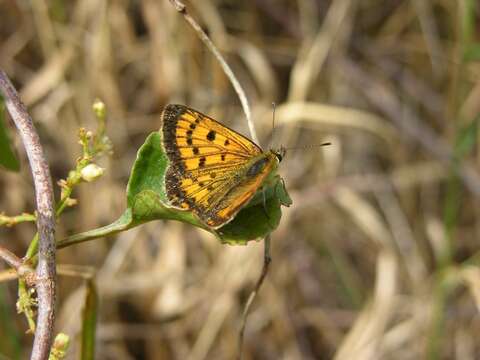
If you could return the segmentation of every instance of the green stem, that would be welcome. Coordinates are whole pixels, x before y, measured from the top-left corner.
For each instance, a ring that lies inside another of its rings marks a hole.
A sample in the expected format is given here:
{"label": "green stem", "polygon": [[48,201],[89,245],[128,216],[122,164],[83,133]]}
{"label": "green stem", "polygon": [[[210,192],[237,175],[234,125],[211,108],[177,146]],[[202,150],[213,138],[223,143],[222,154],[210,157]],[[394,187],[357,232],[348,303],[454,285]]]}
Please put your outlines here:
{"label": "green stem", "polygon": [[70,186],[64,190],[62,199],[60,201],[57,205],[56,214],[57,218],[62,214],[67,205],[67,201],[70,197],[73,191],[73,186]]}
{"label": "green stem", "polygon": [[113,235],[119,232],[127,230],[140,224],[134,221],[133,222],[131,211],[127,210],[121,217],[114,222],[110,224],[103,227],[91,230],[70,236],[62,240],[57,243],[57,249],[65,248],[66,247],[83,242],[99,238]]}
{"label": "green stem", "polygon": [[0,214],[0,226],[4,225],[8,226],[12,226],[22,222],[32,222],[36,221],[36,215],[32,214],[25,213],[20,215],[14,216],[7,216],[3,214]]}
{"label": "green stem", "polygon": [[[63,212],[67,205],[67,198],[68,200],[73,191],[73,186],[70,186],[64,190],[62,199],[60,201],[57,205],[56,208],[56,214],[57,220],[59,217]],[[38,233],[36,233],[29,246],[26,253],[25,258],[29,260],[31,259],[33,260],[32,257],[37,254],[38,248]],[[36,265],[34,260],[32,264],[32,265]]]}
{"label": "green stem", "polygon": [[[131,212],[128,208],[127,210],[121,217],[111,224],[95,229],[72,235],[57,242],[56,247],[57,250],[73,245],[92,240],[113,235],[130,229],[141,224],[143,222],[134,221]],[[26,257],[32,265],[36,264],[37,258],[37,250],[32,246],[30,247]],[[38,242],[37,238],[34,242]]]}
{"label": "green stem", "polygon": [[95,283],[91,278],[87,283],[85,305],[83,311],[82,331],[81,338],[81,359],[84,360],[94,359],[95,351],[95,340],[97,319],[98,303],[98,294]]}

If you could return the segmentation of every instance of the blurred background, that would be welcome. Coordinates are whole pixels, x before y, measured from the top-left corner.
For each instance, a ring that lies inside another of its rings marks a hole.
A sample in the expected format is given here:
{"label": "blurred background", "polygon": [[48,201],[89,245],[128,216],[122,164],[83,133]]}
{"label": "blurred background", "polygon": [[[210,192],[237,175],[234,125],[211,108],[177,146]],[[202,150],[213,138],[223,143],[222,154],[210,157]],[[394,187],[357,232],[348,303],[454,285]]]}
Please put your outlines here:
{"label": "blurred background", "polygon": [[[248,95],[261,145],[267,148],[272,132],[272,101],[277,104],[274,144],[295,147],[331,141],[330,147],[290,151],[279,169],[294,203],[284,210],[280,226],[272,235],[272,263],[266,280],[254,303],[245,333],[244,359],[480,359],[480,299],[479,238],[480,154],[477,146],[480,105],[480,6],[476,0],[276,0],[198,0],[186,2],[190,14],[200,23],[224,55]],[[250,137],[238,99],[219,65],[194,32],[167,0],[4,1],[0,1],[0,66],[11,77],[35,121],[48,157],[54,182],[66,177],[81,152],[76,133],[81,126],[94,130],[97,124],[90,107],[97,96],[105,102],[108,112],[107,132],[114,146],[114,155],[99,162],[107,170],[100,180],[77,187],[74,194],[79,204],[67,210],[58,222],[57,238],[105,225],[120,217],[126,206],[125,188],[136,153],[148,134],[159,129],[161,109],[168,103],[182,103],[203,112]],[[108,239],[101,239],[67,248],[58,252],[58,264],[92,267],[96,272],[99,299],[96,359],[235,359],[243,308],[262,268],[263,242],[251,242],[246,246],[221,245],[212,235],[181,223],[156,221]],[[33,336],[25,334],[27,321],[15,311],[17,282],[0,282],[0,359],[21,359],[29,356]],[[0,211],[10,215],[34,211],[33,186],[23,147],[12,125],[10,131],[23,166],[20,174],[0,170]],[[86,285],[80,277],[59,277],[57,329],[73,337],[68,359],[78,359],[80,322]],[[0,244],[22,257],[35,231],[33,223],[0,228]]]}

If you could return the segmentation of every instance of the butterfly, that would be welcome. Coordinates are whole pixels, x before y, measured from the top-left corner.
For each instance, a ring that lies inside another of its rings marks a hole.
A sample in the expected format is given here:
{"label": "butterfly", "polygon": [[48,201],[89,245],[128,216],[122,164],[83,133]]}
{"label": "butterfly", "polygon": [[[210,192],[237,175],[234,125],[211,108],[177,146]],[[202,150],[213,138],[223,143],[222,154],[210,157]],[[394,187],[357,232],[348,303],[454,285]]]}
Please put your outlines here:
{"label": "butterfly", "polygon": [[264,151],[257,145],[244,136],[199,112],[183,105],[170,104],[166,106],[161,116],[162,124],[163,147],[169,161],[165,176],[165,189],[170,207],[192,212],[208,227],[216,229],[231,221],[242,207],[248,203],[257,191],[273,177],[278,166],[285,154],[285,149]]}

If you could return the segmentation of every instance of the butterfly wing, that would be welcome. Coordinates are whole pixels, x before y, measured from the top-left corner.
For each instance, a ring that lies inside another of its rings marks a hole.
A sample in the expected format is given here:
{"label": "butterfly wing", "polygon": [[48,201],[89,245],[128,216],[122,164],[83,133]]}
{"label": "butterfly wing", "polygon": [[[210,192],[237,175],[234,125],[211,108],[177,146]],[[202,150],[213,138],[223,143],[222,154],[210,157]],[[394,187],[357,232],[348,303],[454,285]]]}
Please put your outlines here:
{"label": "butterfly wing", "polygon": [[243,173],[240,181],[227,189],[223,188],[223,193],[214,206],[211,207],[207,213],[208,217],[207,224],[213,227],[217,227],[221,226],[225,223],[225,219],[232,219],[235,215],[254,195],[260,187],[264,180],[277,164],[276,157],[266,156],[257,160],[257,162],[265,162],[260,172],[250,175],[248,169],[252,169],[252,167],[248,167],[246,172]]}
{"label": "butterfly wing", "polygon": [[[173,207],[193,211],[203,222],[212,227],[219,227],[229,221],[254,194],[270,171],[267,167],[274,165],[275,160],[270,158],[268,154],[264,154],[258,146],[245,137],[203,114],[182,105],[168,105],[162,115],[163,144],[170,163],[166,173],[166,189],[168,200]],[[261,168],[257,166],[256,171],[248,171],[256,161],[261,160]]]}

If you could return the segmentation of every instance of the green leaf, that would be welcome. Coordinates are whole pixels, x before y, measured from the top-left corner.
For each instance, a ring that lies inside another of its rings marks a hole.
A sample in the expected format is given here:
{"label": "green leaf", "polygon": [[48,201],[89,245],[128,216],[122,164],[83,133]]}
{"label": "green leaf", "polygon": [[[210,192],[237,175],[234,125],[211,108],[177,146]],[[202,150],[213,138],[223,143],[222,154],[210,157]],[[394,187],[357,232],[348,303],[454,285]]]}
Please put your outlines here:
{"label": "green leaf", "polygon": [[20,165],[18,160],[13,150],[12,149],[11,142],[8,135],[4,119],[5,109],[3,99],[0,95],[0,165],[4,167],[8,170],[18,172],[20,169]]}
{"label": "green leaf", "polygon": [[165,173],[170,161],[163,151],[161,135],[158,131],[150,135],[139,151],[131,175],[127,190],[127,205],[132,211],[132,215],[134,223],[141,223],[157,219],[165,219],[182,221],[209,231],[216,235],[222,242],[233,244],[243,244],[250,240],[264,237],[278,226],[281,215],[280,205],[285,205],[289,206],[292,202],[279,177],[274,175],[267,181],[269,184],[264,191],[259,192],[237,215],[232,221],[215,231],[204,224],[190,212],[176,209],[169,207],[165,189]]}
{"label": "green leaf", "polygon": [[127,207],[132,210],[133,220],[137,223],[142,223],[153,220],[162,219],[179,220],[208,230],[208,227],[204,225],[189,212],[181,211],[164,206],[168,203],[165,190],[165,173],[168,166],[168,159],[163,151],[161,143],[161,137],[159,132],[155,132],[149,135],[147,139],[138,152],[137,157],[131,173],[129,182],[127,186]]}
{"label": "green leaf", "polygon": [[98,294],[95,283],[91,278],[87,282],[85,304],[83,311],[82,334],[82,338],[81,359],[86,360],[95,359],[95,339],[97,320],[98,298]]}
{"label": "green leaf", "polygon": [[243,209],[236,215],[234,219],[219,229],[213,229],[204,224],[191,212],[172,208],[168,206],[165,188],[165,173],[170,161],[163,151],[161,135],[158,131],[150,134],[139,150],[132,170],[127,188],[127,209],[118,220],[107,226],[71,236],[58,243],[57,248],[64,247],[76,243],[114,234],[153,220],[175,220],[184,222],[203,229],[212,233],[223,243],[236,244],[245,244],[249,241],[264,237],[278,226],[281,216],[281,205],[289,206],[292,202],[280,177],[273,173],[265,180],[263,187]]}

